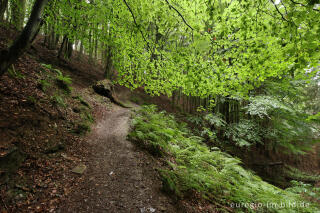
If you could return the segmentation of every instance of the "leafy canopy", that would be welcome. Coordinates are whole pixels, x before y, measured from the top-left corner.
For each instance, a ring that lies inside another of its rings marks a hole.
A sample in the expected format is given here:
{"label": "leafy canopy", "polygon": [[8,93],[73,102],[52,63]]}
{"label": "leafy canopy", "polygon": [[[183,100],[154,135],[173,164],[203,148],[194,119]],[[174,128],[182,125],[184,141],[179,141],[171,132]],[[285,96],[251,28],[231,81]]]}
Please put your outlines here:
{"label": "leafy canopy", "polygon": [[247,96],[248,92],[270,78],[285,78],[292,77],[301,79],[312,78],[314,72],[306,73],[306,69],[319,65],[320,13],[314,1],[300,0],[298,5],[295,1],[285,0],[275,2],[267,0],[237,0],[203,1],[173,0],[169,1],[161,0],[135,0],[129,1],[121,0],[111,1],[93,0],[87,1],[72,0],[68,1],[51,1],[50,7],[47,11],[47,23],[54,25],[58,34],[68,35],[70,40],[80,40],[88,50],[92,47],[92,41],[93,37],[99,41],[102,47],[112,47],[114,65],[118,73],[118,82],[131,88],[143,87],[147,92],[157,95],[161,93],[169,95],[180,87],[184,94],[205,97],[212,95],[218,95]]}

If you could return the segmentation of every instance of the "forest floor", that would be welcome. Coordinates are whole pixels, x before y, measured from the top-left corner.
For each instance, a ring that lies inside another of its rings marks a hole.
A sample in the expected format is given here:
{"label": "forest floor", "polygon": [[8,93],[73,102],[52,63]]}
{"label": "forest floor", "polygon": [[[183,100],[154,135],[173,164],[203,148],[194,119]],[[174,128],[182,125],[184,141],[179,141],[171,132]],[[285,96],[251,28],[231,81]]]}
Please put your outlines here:
{"label": "forest floor", "polygon": [[[123,212],[214,212],[212,205],[198,198],[188,198],[179,201],[162,192],[162,183],[155,168],[160,168],[162,163],[137,147],[126,139],[130,126],[130,119],[133,109],[122,108],[110,102],[108,98],[97,95],[91,87],[95,82],[103,79],[102,66],[89,64],[86,58],[75,54],[69,62],[57,59],[57,51],[45,48],[39,39],[30,49],[14,66],[14,70],[1,77],[0,82],[0,213],[15,212]],[[64,94],[52,83],[49,90],[45,91],[39,82],[49,81],[47,78],[51,71],[44,68],[42,64],[49,64],[61,71],[63,75],[72,77],[71,94]],[[143,104],[146,100],[157,104],[166,103],[162,97],[153,99],[145,96],[140,90],[133,98],[130,90],[117,86],[117,94],[122,101],[128,102],[132,99]],[[17,34],[14,30],[10,30],[0,27],[0,51],[8,45]],[[76,133],[81,127],[85,127],[91,123],[91,131],[84,136]],[[89,122],[91,115],[95,120]],[[170,105],[164,105],[169,111]],[[57,103],[62,102],[63,107]]]}

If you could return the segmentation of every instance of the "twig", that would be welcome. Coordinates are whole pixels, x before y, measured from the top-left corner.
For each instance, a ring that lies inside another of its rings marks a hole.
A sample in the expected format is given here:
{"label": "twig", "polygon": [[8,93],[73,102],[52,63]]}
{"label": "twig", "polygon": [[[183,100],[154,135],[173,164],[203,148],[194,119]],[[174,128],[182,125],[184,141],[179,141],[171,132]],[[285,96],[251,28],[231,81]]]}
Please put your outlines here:
{"label": "twig", "polygon": [[275,7],[277,11],[281,16],[283,20],[289,22],[283,15],[280,11],[279,9],[273,0],[271,0],[271,1]]}
{"label": "twig", "polygon": [[149,43],[146,39],[140,27],[136,21],[135,15],[134,14],[132,10],[126,0],[123,0],[123,1],[126,5],[131,14],[135,24],[140,32],[143,38],[147,45],[148,49],[152,51],[152,50],[149,45]]}
{"label": "twig", "polygon": [[286,14],[287,16],[288,14],[288,12],[286,7],[284,3],[281,1],[281,3],[285,10]]}
{"label": "twig", "polygon": [[170,4],[168,0],[165,0],[167,4],[168,4],[170,9],[171,9],[171,8],[175,10],[182,19],[185,24],[192,30],[194,30],[187,22],[180,12],[174,7]]}
{"label": "twig", "polygon": [[273,15],[263,10],[259,10],[262,12],[276,19],[278,18]]}

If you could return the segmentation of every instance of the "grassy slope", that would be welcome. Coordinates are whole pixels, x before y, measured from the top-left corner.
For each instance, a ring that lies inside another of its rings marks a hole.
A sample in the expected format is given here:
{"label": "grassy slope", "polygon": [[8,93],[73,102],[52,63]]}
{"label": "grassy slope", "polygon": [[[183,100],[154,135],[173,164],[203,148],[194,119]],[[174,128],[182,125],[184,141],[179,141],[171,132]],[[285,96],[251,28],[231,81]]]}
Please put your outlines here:
{"label": "grassy slope", "polygon": [[[172,192],[178,197],[182,197],[192,190],[198,191],[207,199],[219,206],[225,206],[224,210],[229,211],[280,212],[316,212],[320,209],[313,204],[309,203],[297,194],[285,191],[263,181],[251,172],[246,170],[240,166],[240,160],[234,158],[224,152],[211,150],[202,143],[202,138],[193,135],[185,124],[176,122],[174,117],[163,112],[157,112],[156,106],[144,106],[136,115],[133,121],[133,131],[130,133],[129,138],[145,148],[154,155],[164,157],[168,163],[168,169],[159,169],[163,182],[164,190]],[[242,208],[230,208],[234,204],[241,204]],[[251,206],[245,206],[245,204],[251,204]],[[311,206],[305,207],[306,203]],[[303,207],[296,207],[301,204]]]}

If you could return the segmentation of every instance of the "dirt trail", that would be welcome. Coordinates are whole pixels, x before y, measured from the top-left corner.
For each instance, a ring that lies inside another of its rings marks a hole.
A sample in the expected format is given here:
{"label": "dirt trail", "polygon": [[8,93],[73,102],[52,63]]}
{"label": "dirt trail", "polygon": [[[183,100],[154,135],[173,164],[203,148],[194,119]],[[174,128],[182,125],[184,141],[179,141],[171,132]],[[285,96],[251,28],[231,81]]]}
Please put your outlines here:
{"label": "dirt trail", "polygon": [[137,212],[141,213],[148,212],[177,212],[171,200],[161,192],[161,183],[157,177],[157,173],[152,166],[153,163],[149,156],[139,150],[130,142],[126,140],[129,129],[130,110],[114,105],[110,112],[106,110],[96,123],[91,133],[88,137],[88,147],[92,151],[92,155],[86,164],[89,167],[83,175],[84,180],[82,186],[79,186],[77,191],[73,192],[60,210],[60,212],[100,212],[120,213]]}

